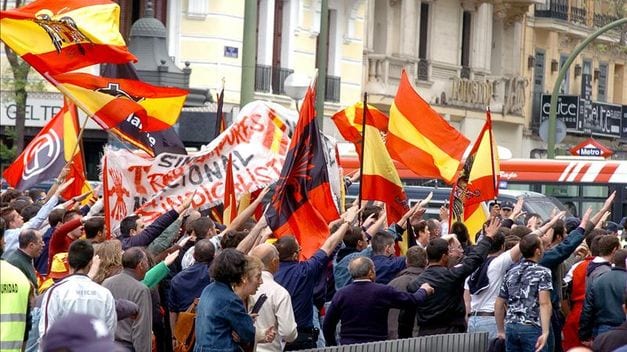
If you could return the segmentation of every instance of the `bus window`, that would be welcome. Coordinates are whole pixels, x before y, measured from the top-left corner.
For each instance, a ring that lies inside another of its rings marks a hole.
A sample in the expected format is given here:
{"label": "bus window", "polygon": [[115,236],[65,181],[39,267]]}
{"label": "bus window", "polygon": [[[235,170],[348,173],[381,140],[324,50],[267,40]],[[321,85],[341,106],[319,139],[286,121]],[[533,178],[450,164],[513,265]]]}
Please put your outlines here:
{"label": "bus window", "polygon": [[579,194],[578,185],[558,185],[552,184],[550,185],[542,185],[540,194],[541,192],[547,196],[562,197],[577,197]]}
{"label": "bus window", "polygon": [[606,186],[588,185],[584,185],[583,188],[582,196],[585,197],[597,197],[604,198],[608,196],[608,187]]}
{"label": "bus window", "polygon": [[582,201],[582,211],[586,211],[589,208],[593,209],[592,210],[592,214],[594,214],[598,212],[602,207],[604,203],[604,201]]}
{"label": "bus window", "polygon": [[507,189],[511,190],[528,191],[533,191],[532,186],[529,184],[522,184],[510,183],[507,185]]}

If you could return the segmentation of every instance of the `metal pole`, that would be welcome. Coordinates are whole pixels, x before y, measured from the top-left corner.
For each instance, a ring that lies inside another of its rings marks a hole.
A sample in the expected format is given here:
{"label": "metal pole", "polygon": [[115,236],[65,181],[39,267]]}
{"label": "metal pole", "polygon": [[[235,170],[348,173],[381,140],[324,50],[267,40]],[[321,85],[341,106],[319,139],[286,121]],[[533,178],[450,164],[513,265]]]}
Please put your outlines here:
{"label": "metal pole", "polygon": [[316,93],[316,115],[321,129],[324,116],[324,108],[326,84],[328,52],[328,4],[328,0],[321,0],[320,27],[316,52],[316,63],[318,71],[318,75]]}
{"label": "metal pole", "polygon": [[602,34],[616,27],[627,24],[627,18],[622,18],[611,23],[599,29],[588,37],[575,48],[570,55],[562,67],[561,67],[552,92],[550,103],[549,128],[547,146],[548,159],[555,159],[556,125],[557,101],[559,92],[559,88],[571,64],[581,51],[592,41]]}
{"label": "metal pole", "polygon": [[[363,173],[365,154],[365,145],[366,141],[365,137],[366,129],[366,122],[368,114],[367,96],[367,92],[364,92],[363,103],[363,115],[362,128],[361,151],[360,166],[359,173],[360,181],[358,207],[361,208],[362,204],[361,204],[363,197]],[[359,225],[361,225],[364,219],[360,215]]]}
{"label": "metal pole", "polygon": [[240,95],[240,107],[241,107],[254,100],[255,67],[256,45],[257,4],[257,0],[245,0],[244,26],[243,33],[242,56],[242,69]]}

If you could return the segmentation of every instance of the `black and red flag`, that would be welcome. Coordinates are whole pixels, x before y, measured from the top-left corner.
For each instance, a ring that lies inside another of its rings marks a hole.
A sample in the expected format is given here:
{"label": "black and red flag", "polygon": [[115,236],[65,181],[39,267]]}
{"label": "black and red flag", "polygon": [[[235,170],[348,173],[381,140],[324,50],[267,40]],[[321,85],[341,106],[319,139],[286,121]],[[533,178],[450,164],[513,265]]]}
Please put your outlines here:
{"label": "black and red flag", "polygon": [[220,92],[217,97],[217,107],[216,118],[214,128],[214,135],[212,140],[218,137],[226,128],[226,123],[224,117],[223,111],[224,99],[224,87]]}
{"label": "black and red flag", "polygon": [[302,249],[301,256],[307,258],[319,249],[329,234],[328,223],[340,217],[332,196],[322,141],[315,117],[315,91],[311,85],[304,98],[298,122],[295,129],[281,174],[271,204],[266,213],[267,223],[278,238],[287,235],[295,235]]}
{"label": "black and red flag", "polygon": [[[178,154],[187,154],[185,146],[172,126],[164,130],[151,132],[145,132],[140,130],[137,125],[133,124],[127,119],[126,119],[106,130],[116,135],[119,139],[147,152],[149,155],[158,155],[164,152]],[[133,64],[128,63],[124,64],[109,64],[103,65],[103,69],[101,73],[101,77],[118,78],[133,80],[140,80]]]}
{"label": "black and red flag", "polygon": [[78,142],[79,126],[77,113],[75,105],[66,98],[63,108],[47,123],[9,167],[4,171],[3,176],[9,185],[19,190],[28,189],[42,182],[51,180],[58,176],[65,165],[71,161],[70,169],[66,179],[74,178],[74,181],[62,195],[66,200],[92,189],[86,180],[83,154],[80,147],[76,145]]}

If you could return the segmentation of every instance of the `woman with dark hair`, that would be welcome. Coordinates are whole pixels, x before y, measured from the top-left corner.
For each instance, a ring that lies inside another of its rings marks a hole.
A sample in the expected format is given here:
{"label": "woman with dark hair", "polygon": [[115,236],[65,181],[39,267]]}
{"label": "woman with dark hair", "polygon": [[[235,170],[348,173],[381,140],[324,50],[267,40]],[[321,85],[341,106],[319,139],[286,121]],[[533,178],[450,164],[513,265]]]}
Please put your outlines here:
{"label": "woman with dark hair", "polygon": [[[255,330],[252,317],[247,313],[242,300],[234,291],[233,287],[240,286],[247,277],[247,258],[243,253],[231,248],[223,250],[213,261],[209,271],[214,281],[203,290],[197,307],[196,326],[196,340],[194,352],[225,351],[239,351],[239,344],[254,344]],[[233,339],[237,336],[238,342]]]}
{"label": "woman with dark hair", "polygon": [[450,233],[456,235],[461,245],[465,252],[469,246],[471,245],[467,227],[466,227],[464,223],[460,222],[456,222],[451,225],[451,229]]}

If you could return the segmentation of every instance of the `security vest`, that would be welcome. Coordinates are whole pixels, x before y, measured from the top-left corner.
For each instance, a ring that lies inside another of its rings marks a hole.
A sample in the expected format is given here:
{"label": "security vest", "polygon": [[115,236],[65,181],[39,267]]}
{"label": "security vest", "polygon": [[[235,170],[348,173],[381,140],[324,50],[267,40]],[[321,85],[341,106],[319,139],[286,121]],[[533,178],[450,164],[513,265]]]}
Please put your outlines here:
{"label": "security vest", "polygon": [[21,351],[25,335],[26,321],[31,283],[23,273],[18,268],[3,260],[0,260],[0,352]]}

